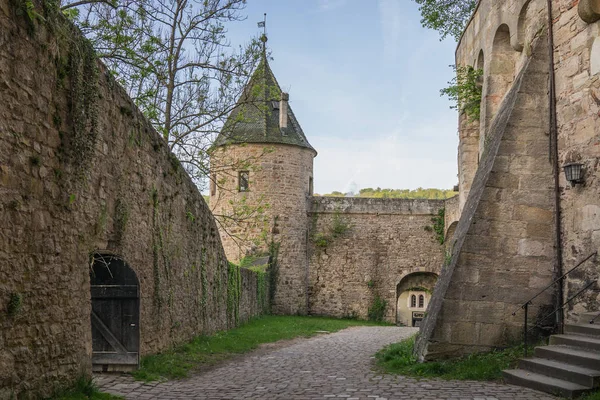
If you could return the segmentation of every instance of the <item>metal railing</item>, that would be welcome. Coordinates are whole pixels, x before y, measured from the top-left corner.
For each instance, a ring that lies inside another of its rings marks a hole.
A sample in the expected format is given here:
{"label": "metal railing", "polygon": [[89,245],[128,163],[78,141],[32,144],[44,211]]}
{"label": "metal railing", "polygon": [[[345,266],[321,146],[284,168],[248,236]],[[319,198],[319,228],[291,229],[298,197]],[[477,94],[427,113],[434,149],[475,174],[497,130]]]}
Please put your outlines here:
{"label": "metal railing", "polygon": [[[567,272],[565,273],[524,303],[516,310],[512,314],[514,317],[520,308],[524,310],[524,325],[523,332],[524,354],[527,358],[528,336],[529,331],[535,328],[537,324],[530,329],[528,329],[528,312],[529,306],[533,304],[533,301],[549,289],[553,287],[557,284],[561,284],[565,277],[566,277],[590,259],[598,254],[598,251],[592,253]],[[551,312],[540,320],[538,321],[543,321],[559,312],[562,313],[563,308],[582,293],[598,282],[598,280],[591,281],[582,289],[577,293],[562,303]],[[600,317],[600,315],[589,322],[592,323],[596,318]],[[561,319],[562,321],[562,314]]]}

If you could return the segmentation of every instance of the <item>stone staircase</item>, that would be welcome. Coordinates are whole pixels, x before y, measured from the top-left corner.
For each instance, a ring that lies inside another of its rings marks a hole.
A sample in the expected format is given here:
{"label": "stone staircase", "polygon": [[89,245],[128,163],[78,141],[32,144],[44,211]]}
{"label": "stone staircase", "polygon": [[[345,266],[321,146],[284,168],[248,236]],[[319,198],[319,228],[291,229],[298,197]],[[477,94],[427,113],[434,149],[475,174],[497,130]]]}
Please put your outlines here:
{"label": "stone staircase", "polygon": [[527,387],[567,398],[575,398],[580,395],[595,389],[600,391],[600,318],[597,319],[595,324],[589,324],[590,320],[599,314],[599,312],[582,314],[577,324],[565,324],[564,329],[564,334],[552,335],[548,346],[535,347],[534,358],[519,359],[519,369],[507,370],[503,371],[504,379],[506,383]]}

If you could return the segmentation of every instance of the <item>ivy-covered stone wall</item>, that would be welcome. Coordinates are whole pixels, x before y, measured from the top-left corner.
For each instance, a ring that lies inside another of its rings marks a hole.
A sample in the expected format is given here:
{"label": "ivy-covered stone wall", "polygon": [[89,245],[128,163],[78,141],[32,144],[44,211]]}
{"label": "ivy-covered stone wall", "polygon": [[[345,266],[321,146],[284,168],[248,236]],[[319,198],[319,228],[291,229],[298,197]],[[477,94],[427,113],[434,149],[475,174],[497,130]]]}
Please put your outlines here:
{"label": "ivy-covered stone wall", "polygon": [[311,203],[309,242],[309,314],[340,317],[377,318],[379,312],[387,322],[396,323],[397,297],[397,285],[410,274],[427,272],[439,275],[444,261],[444,246],[439,242],[444,235],[443,200],[414,200],[392,199],[313,197]]}
{"label": "ivy-covered stone wall", "polygon": [[101,63],[97,61],[89,45],[69,23],[48,3],[34,3],[37,15],[25,13],[21,1],[0,0],[0,398],[40,398],[90,372],[92,344],[90,314],[90,253],[99,252],[120,255],[136,273],[140,286],[140,355],[157,352],[198,335],[229,328],[264,311],[268,294],[264,276],[228,265],[214,218],[198,190],[161,137],[151,126]]}

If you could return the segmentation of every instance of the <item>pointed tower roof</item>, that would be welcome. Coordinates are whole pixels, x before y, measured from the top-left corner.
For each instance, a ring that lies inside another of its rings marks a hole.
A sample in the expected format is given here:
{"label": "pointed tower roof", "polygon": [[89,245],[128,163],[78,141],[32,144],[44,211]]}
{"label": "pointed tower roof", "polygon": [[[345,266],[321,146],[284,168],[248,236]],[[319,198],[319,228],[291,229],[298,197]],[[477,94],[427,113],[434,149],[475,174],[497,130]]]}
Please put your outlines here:
{"label": "pointed tower roof", "polygon": [[233,144],[253,143],[274,144],[285,144],[298,146],[310,149],[316,153],[315,149],[309,143],[291,108],[287,105],[287,127],[280,128],[280,101],[282,97],[282,91],[264,55],[252,76],[214,143],[215,147]]}

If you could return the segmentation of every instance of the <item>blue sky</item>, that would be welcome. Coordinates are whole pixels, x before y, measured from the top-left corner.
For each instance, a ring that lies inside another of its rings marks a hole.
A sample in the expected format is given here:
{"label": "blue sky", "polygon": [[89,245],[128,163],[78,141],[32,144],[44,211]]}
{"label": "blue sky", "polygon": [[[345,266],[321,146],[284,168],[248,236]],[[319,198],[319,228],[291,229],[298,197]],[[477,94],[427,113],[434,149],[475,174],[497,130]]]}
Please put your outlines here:
{"label": "blue sky", "polygon": [[319,153],[314,164],[315,193],[328,193],[335,190],[345,192],[367,187],[404,188],[431,187],[450,188],[457,183],[457,116],[447,99],[439,97],[439,89],[445,87],[453,75],[449,65],[454,63],[455,42],[451,40],[440,42],[437,32],[421,28],[417,4],[408,0],[249,0],[244,13],[248,19],[228,26],[232,43],[242,43],[262,31],[256,25],[267,12],[268,45],[272,53],[271,66],[282,88],[290,92],[290,103],[309,141]]}

